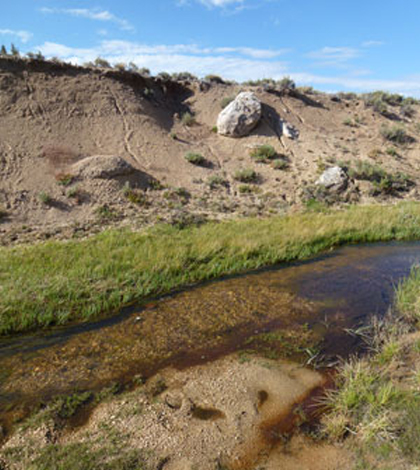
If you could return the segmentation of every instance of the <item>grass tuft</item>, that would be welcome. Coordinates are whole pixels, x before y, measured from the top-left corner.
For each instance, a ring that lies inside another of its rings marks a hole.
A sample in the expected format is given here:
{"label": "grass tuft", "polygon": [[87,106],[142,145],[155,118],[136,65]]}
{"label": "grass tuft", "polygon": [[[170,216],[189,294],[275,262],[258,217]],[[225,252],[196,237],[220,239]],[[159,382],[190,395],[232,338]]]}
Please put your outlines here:
{"label": "grass tuft", "polygon": [[237,181],[244,183],[254,183],[258,181],[258,175],[254,170],[250,169],[240,169],[242,170],[237,170],[233,176],[233,178]]}
{"label": "grass tuft", "polygon": [[414,139],[411,137],[403,127],[396,125],[390,127],[386,126],[383,126],[380,131],[383,138],[391,142],[402,145],[404,144],[413,142]]}
{"label": "grass tuft", "polygon": [[205,165],[206,161],[206,160],[202,154],[193,152],[188,152],[184,157],[186,161],[194,165],[201,166]]}
{"label": "grass tuft", "polygon": [[266,162],[275,158],[276,158],[277,154],[277,153],[273,146],[267,144],[263,144],[258,146],[251,151],[250,154],[253,159],[258,162]]}
{"label": "grass tuft", "polygon": [[130,188],[129,186],[125,186],[123,190],[124,197],[129,201],[134,204],[144,207],[150,206],[150,202],[147,197],[145,193],[142,191]]}
{"label": "grass tuft", "polygon": [[51,444],[44,447],[38,455],[32,462],[28,462],[27,470],[129,470],[145,470],[146,468],[143,458],[139,452],[131,451],[127,451],[124,449],[109,447],[101,447],[92,443],[73,443],[69,444]]}
{"label": "grass tuft", "polygon": [[184,112],[181,117],[181,121],[184,126],[191,127],[196,124],[196,120],[194,116],[190,113],[188,112]]}
{"label": "grass tuft", "polygon": [[[410,359],[404,355],[401,339],[405,326],[396,318],[391,317],[382,322],[382,331],[375,332],[373,336],[374,352],[372,357],[356,358],[343,365],[338,375],[337,388],[328,394],[326,402],[330,412],[323,419],[324,431],[332,440],[340,440],[349,435],[353,435],[352,446],[364,460],[370,461],[372,465],[367,468],[413,468],[409,465],[418,463],[420,458],[420,398],[414,382],[396,380],[394,371],[405,366]],[[385,458],[389,467],[379,465]]]}
{"label": "grass tuft", "polygon": [[41,191],[38,196],[39,200],[45,205],[51,205],[53,201],[53,198],[47,193],[43,191]]}

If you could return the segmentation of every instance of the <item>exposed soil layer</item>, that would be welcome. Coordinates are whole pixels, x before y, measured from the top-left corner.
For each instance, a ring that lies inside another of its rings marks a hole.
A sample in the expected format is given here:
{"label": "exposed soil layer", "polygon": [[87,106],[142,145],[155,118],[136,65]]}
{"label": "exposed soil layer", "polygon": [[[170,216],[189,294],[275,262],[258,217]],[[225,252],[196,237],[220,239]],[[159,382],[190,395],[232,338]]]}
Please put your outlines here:
{"label": "exposed soil layer", "polygon": [[[162,468],[190,470],[198,466],[204,470],[222,468],[251,470],[261,461],[270,466],[281,455],[290,461],[282,468],[297,469],[302,459],[307,465],[309,455],[322,451],[324,468],[337,468],[336,464],[348,464],[347,452],[337,446],[316,443],[309,438],[303,437],[290,439],[290,413],[303,424],[308,418],[304,416],[304,411],[297,412],[298,407],[325,382],[321,374],[292,363],[255,358],[244,363],[238,356],[231,356],[206,365],[196,366],[184,371],[166,369],[143,387],[101,405],[94,411],[87,425],[78,430],[64,434],[54,430],[48,422],[18,433],[8,441],[3,450],[7,452],[23,443],[31,442],[34,457],[41,453],[51,440],[58,446],[78,442],[107,442],[109,429],[122,440],[126,449],[135,449],[145,455],[145,460],[153,469],[162,464]],[[9,468],[15,469],[25,468],[26,459],[22,456],[21,460]],[[267,399],[262,406],[258,398],[260,390],[266,391]],[[166,385],[164,391],[156,394],[156,380]],[[284,456],[284,448],[289,449]]]}

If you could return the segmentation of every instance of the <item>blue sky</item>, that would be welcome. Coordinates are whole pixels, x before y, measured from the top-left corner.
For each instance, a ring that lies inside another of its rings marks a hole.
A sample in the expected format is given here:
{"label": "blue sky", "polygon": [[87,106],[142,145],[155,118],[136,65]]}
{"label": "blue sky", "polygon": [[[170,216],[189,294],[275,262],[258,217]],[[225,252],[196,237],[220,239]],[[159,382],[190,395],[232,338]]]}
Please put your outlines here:
{"label": "blue sky", "polygon": [[420,0],[414,0],[176,0],[96,0],[15,0],[3,6],[0,21],[0,42],[8,46],[12,42],[23,52],[40,50],[48,57],[55,56],[71,62],[82,63],[100,56],[112,62],[134,62],[141,67],[149,67],[153,73],[189,71],[201,77],[212,72],[237,81],[261,78],[290,76],[300,85],[310,85],[325,91],[349,90],[362,91],[382,89],[420,97]]}

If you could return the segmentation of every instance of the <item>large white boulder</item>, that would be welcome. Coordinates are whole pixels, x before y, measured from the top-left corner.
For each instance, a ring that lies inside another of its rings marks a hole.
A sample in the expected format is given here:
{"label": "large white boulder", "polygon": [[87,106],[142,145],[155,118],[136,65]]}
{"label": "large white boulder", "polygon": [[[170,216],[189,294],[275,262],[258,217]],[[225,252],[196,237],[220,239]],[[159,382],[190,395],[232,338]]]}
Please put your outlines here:
{"label": "large white boulder", "polygon": [[260,101],[253,92],[242,92],[225,108],[221,112],[218,117],[217,124],[218,133],[222,135],[233,137],[241,137],[247,135],[260,121],[262,113],[262,106]]}
{"label": "large white boulder", "polygon": [[334,166],[324,171],[320,177],[316,182],[316,184],[324,187],[329,190],[335,191],[339,191],[345,189],[347,185],[348,180],[348,176],[342,168],[338,166]]}

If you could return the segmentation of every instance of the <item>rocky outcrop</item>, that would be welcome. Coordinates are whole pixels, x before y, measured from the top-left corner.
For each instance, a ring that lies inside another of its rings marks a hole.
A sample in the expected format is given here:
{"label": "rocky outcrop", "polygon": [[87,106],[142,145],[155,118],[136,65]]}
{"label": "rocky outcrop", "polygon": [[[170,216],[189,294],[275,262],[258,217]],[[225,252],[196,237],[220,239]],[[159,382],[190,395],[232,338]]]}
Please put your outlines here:
{"label": "rocky outcrop", "polygon": [[316,185],[322,186],[330,191],[334,191],[338,192],[345,189],[347,187],[348,177],[344,170],[338,166],[333,167],[328,169],[324,171],[320,177],[316,182]]}
{"label": "rocky outcrop", "polygon": [[138,171],[125,160],[119,156],[111,155],[97,155],[84,158],[72,166],[72,173],[75,177],[93,179],[108,179],[132,175]]}
{"label": "rocky outcrop", "polygon": [[260,101],[253,92],[242,92],[225,108],[221,112],[218,117],[217,124],[218,133],[225,136],[236,137],[246,136],[260,121],[262,113],[262,106]]}

